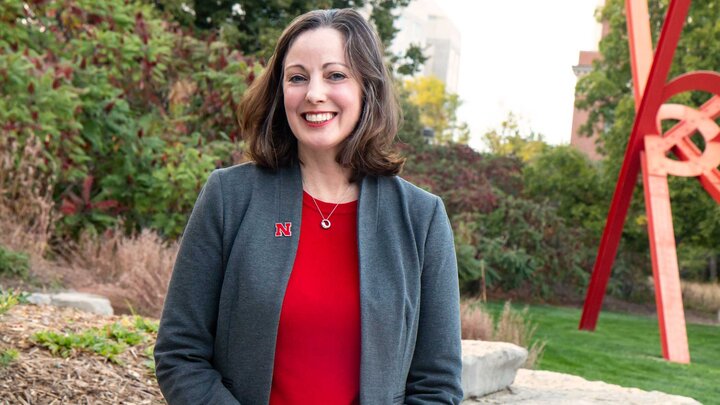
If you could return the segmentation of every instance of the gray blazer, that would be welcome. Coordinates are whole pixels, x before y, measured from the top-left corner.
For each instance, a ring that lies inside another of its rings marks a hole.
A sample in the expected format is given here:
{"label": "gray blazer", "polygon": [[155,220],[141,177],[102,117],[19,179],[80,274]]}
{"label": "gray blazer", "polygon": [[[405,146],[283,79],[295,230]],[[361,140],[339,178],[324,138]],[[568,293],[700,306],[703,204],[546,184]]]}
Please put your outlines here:
{"label": "gray blazer", "polygon": [[[293,266],[299,238],[302,206],[302,186],[299,168],[295,166],[272,172],[250,163],[214,171],[201,192],[184,233],[166,299],[155,349],[157,381],[169,404],[268,404],[271,387],[278,324],[286,286]],[[462,398],[458,276],[451,228],[441,199],[397,177],[366,177],[361,181],[358,208],[358,234],[361,322],[360,402],[364,405],[399,404],[459,404]],[[276,223],[291,223],[290,234],[280,232],[276,237]]]}

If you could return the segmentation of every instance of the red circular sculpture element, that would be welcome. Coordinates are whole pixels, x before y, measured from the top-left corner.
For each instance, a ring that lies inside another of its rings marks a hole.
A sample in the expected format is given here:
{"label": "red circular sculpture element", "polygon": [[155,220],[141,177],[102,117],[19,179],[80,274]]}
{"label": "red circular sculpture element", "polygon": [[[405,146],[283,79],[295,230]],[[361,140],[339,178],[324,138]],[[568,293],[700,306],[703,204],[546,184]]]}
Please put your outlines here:
{"label": "red circular sculpture element", "polygon": [[[678,120],[682,123],[661,136],[649,134],[645,136],[645,149],[650,159],[651,172],[659,174],[671,174],[676,176],[691,177],[699,176],[716,168],[720,165],[720,128],[713,118],[720,112],[720,73],[702,71],[690,73],[680,76],[668,83],[663,92],[663,100],[667,100],[673,96],[686,91],[706,91],[714,94],[714,97],[697,110],[687,106],[676,104],[664,104],[660,106],[656,116],[656,128],[661,128],[661,121],[668,119]],[[689,137],[698,131],[705,139],[705,150],[700,152]],[[672,149],[681,157],[682,161],[672,160],[666,156]]]}

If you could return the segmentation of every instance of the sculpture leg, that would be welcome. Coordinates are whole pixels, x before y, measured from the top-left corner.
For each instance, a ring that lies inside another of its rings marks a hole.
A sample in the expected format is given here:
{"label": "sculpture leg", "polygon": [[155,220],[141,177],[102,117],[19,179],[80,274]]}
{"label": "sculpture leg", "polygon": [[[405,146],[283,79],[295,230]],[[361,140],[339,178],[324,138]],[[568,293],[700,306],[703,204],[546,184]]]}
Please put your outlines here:
{"label": "sculpture leg", "polygon": [[683,306],[672,219],[667,178],[666,174],[653,174],[649,168],[645,152],[641,152],[641,157],[644,191],[648,221],[648,228],[659,325],[663,357],[670,361],[680,363],[689,363],[690,359]]}

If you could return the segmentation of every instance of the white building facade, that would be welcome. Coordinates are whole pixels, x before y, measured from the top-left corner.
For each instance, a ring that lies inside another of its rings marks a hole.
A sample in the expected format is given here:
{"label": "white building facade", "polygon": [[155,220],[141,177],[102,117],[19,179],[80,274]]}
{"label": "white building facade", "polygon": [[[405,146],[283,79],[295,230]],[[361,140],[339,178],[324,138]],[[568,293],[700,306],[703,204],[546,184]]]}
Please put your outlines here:
{"label": "white building facade", "polygon": [[401,13],[396,21],[395,25],[399,30],[393,42],[391,50],[394,54],[403,53],[411,44],[420,45],[427,59],[420,74],[428,76],[435,76],[445,83],[447,92],[457,93],[460,66],[461,44],[461,37],[457,28],[451,20],[447,17],[434,0],[413,0]]}

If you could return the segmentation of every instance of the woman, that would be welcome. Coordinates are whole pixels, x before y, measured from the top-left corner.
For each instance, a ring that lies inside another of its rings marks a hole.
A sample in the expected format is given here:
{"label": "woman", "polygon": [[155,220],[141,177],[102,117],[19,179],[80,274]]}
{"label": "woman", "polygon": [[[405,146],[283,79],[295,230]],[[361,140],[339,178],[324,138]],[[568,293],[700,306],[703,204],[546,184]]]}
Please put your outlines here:
{"label": "woman", "polygon": [[253,163],[213,171],[200,195],[187,225],[166,299],[155,349],[157,380],[169,404],[457,404],[462,399],[458,280],[451,229],[441,200],[397,177],[403,162],[390,148],[399,124],[399,110],[377,35],[357,12],[350,10],[313,11],[295,19],[284,31],[265,72],[249,88],[239,110],[240,122]]}

